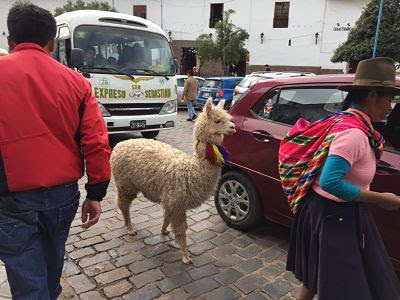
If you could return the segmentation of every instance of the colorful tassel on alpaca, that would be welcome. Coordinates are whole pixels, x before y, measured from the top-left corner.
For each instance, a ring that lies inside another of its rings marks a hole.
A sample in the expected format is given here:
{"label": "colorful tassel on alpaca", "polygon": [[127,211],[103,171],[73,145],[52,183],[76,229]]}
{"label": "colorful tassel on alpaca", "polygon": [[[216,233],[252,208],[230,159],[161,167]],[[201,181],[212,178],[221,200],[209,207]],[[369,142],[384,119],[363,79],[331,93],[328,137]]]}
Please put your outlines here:
{"label": "colorful tassel on alpaca", "polygon": [[210,161],[213,164],[223,164],[229,161],[229,155],[227,151],[226,151],[223,146],[206,143],[205,155],[206,159]]}

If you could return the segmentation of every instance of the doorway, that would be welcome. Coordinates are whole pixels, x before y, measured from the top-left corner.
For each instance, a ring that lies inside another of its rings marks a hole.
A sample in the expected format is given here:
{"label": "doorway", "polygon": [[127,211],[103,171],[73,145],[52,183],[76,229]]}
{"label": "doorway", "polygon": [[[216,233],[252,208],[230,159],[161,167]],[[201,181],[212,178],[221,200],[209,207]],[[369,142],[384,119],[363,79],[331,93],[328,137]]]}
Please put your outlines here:
{"label": "doorway", "polygon": [[181,50],[182,55],[181,56],[180,70],[180,74],[187,75],[189,70],[191,70],[197,65],[196,54],[196,48],[192,47],[182,47]]}

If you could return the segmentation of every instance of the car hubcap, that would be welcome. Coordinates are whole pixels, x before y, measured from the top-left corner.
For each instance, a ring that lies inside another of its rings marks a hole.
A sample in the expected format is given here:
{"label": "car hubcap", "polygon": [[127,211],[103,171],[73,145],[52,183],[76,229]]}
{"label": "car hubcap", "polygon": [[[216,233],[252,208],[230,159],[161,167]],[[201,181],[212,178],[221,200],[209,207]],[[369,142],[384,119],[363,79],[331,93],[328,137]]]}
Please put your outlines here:
{"label": "car hubcap", "polygon": [[220,188],[218,194],[218,199],[220,207],[224,214],[229,218],[234,221],[240,221],[246,218],[249,212],[249,197],[247,192],[243,185],[237,181],[230,180],[223,183]]}

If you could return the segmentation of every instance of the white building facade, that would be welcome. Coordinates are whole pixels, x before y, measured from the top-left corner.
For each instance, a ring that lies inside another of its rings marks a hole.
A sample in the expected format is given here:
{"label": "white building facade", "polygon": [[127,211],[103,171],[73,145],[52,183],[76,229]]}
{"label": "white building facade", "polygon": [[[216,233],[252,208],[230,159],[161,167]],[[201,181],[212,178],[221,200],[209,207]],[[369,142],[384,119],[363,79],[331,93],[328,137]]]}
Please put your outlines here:
{"label": "white building facade", "polygon": [[[235,25],[246,30],[250,36],[246,44],[249,55],[246,65],[247,72],[263,68],[264,64],[269,64],[273,70],[308,70],[320,73],[338,71],[345,71],[345,64],[335,64],[330,61],[334,51],[338,45],[346,40],[349,30],[353,27],[369,0],[288,0],[284,1],[266,0],[113,0],[108,0],[111,6],[115,7],[118,12],[129,14],[138,14],[161,26],[166,33],[170,33],[172,43],[175,54],[181,63],[183,74],[194,65],[199,64],[198,60],[189,57],[196,46],[196,38],[201,34],[213,34],[216,30],[210,27],[220,16],[221,10],[233,9],[237,12],[230,17]],[[6,25],[6,18],[8,9],[13,1],[9,0],[0,0],[0,48],[7,48],[6,43],[7,30]],[[33,0],[34,3],[53,11],[55,7],[64,5],[67,0],[57,0],[47,1]],[[207,69],[212,73],[212,66],[219,65],[209,63]],[[221,72],[215,69],[214,73]]]}

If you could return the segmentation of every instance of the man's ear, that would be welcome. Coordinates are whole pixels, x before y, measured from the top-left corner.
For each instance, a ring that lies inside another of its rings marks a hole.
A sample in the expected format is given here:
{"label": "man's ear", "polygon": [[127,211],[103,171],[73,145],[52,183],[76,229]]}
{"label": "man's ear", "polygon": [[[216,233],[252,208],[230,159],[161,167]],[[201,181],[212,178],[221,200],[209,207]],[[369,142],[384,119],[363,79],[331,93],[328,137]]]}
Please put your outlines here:
{"label": "man's ear", "polygon": [[55,39],[51,39],[43,48],[51,55],[52,51],[53,52],[55,48]]}
{"label": "man's ear", "polygon": [[7,37],[8,43],[8,45],[11,51],[15,48],[17,44],[16,43],[10,36]]}

